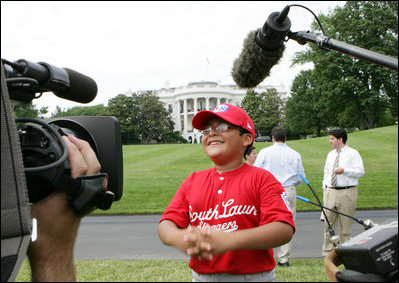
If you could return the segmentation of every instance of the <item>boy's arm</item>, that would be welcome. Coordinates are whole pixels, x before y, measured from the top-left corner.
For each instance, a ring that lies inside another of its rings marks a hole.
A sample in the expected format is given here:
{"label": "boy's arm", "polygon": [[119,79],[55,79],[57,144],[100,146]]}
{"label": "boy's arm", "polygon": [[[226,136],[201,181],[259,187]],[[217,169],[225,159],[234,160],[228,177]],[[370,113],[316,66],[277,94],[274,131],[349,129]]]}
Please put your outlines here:
{"label": "boy's arm", "polygon": [[184,234],[184,230],[179,228],[175,223],[169,220],[165,220],[158,224],[158,234],[161,241],[166,245],[175,247],[184,253],[186,253],[187,248],[185,246],[184,239],[183,241]]}
{"label": "boy's arm", "polygon": [[222,254],[228,251],[246,249],[254,249],[258,250],[267,249],[271,249],[285,244],[289,242],[293,236],[294,230],[292,226],[283,222],[273,222],[258,227],[231,232],[230,233],[219,231],[212,231],[210,235],[211,250],[210,251],[211,254]]}

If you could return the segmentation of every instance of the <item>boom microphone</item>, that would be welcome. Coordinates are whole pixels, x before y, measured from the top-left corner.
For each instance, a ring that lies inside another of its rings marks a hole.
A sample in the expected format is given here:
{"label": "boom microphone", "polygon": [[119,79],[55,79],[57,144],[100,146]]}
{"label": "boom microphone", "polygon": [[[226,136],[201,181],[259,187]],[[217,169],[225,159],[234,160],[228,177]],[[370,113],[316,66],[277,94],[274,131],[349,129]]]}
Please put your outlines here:
{"label": "boom microphone", "polygon": [[14,95],[10,98],[27,102],[32,100],[35,93],[48,92],[52,92],[57,96],[61,98],[81,103],[87,103],[92,101],[97,95],[97,85],[95,81],[89,77],[70,69],[57,67],[44,62],[34,63],[27,60],[21,59],[13,63],[6,60],[2,59],[3,62],[9,66],[5,67],[6,79],[10,94]]}
{"label": "boom microphone", "polygon": [[242,51],[238,58],[233,62],[232,76],[238,87],[247,89],[255,87],[263,81],[270,73],[271,68],[278,63],[282,56],[285,49],[284,40],[290,29],[291,23],[287,16],[290,8],[290,6],[286,6],[281,12],[275,12],[271,13],[266,22],[261,29],[250,32],[244,41]]}

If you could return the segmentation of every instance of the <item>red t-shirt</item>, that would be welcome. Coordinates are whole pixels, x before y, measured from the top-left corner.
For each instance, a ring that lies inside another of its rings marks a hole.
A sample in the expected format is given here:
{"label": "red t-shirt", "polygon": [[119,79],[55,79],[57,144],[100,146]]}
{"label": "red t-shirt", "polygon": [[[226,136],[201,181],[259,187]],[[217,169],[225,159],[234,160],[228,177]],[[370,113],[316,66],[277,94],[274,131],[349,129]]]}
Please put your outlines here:
{"label": "red t-shirt", "polygon": [[[182,183],[160,220],[171,220],[181,228],[187,228],[189,224],[202,227],[206,223],[218,230],[229,232],[256,227],[272,222],[286,222],[295,228],[292,214],[287,203],[284,190],[281,185],[271,173],[263,169],[251,166],[245,163],[241,167],[233,171],[225,172],[220,174],[216,172],[215,168],[194,172]],[[189,265],[194,271],[201,274],[218,273],[243,274],[256,273],[273,270],[275,263],[272,249],[267,250],[234,250],[221,255],[215,255],[212,260],[201,260],[191,257]]]}

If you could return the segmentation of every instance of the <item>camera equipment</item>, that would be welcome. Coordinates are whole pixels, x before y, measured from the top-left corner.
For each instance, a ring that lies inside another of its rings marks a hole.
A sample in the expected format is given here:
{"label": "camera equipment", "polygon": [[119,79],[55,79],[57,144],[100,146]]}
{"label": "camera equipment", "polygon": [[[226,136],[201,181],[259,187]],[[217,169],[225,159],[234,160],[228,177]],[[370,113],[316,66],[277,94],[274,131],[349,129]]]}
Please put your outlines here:
{"label": "camera equipment", "polygon": [[[375,224],[370,220],[361,220],[341,212],[325,207],[320,204],[315,203],[304,197],[298,196],[296,197],[303,201],[319,206],[322,210],[327,209],[343,216],[351,218],[363,226],[366,231],[338,246],[335,250],[342,261],[346,269],[341,271],[336,274],[336,278],[342,282],[378,282],[393,281],[397,282],[398,270],[398,223],[397,219],[388,220],[380,225]],[[301,173],[300,176],[308,187],[311,185]]]}
{"label": "camera equipment", "polygon": [[[42,199],[56,189],[60,189],[66,192],[68,201],[70,205],[78,215],[82,216],[91,212],[96,208],[109,209],[113,201],[121,199],[123,188],[123,170],[122,143],[119,122],[114,116],[75,116],[41,120],[22,118],[16,119],[21,148],[28,191],[29,201],[34,203]],[[24,102],[30,102],[38,92],[52,91],[63,98],[81,102],[88,102],[95,98],[97,91],[97,85],[92,79],[70,69],[61,69],[46,63],[33,63],[22,59],[13,63],[3,59],[5,74],[10,98]],[[101,173],[96,175],[79,177],[74,179],[70,175],[70,166],[67,158],[68,154],[67,148],[60,135],[70,134],[88,142],[95,153],[101,165]],[[108,182],[107,191],[103,187],[106,178]]]}
{"label": "camera equipment", "polygon": [[[346,269],[352,272],[342,271],[337,277],[341,276],[344,281],[349,281],[350,276],[370,275],[375,274],[374,282],[389,281],[397,281],[398,271],[398,219],[390,219],[360,234],[346,242],[337,248],[336,251],[339,257],[343,262]],[[360,282],[367,282],[363,280]]]}
{"label": "camera equipment", "polygon": [[70,69],[57,67],[44,62],[35,63],[22,59],[13,62],[3,59],[5,73],[10,99],[26,102],[30,102],[35,98],[35,94],[49,91],[62,98],[82,103],[86,103],[90,102],[96,97],[97,91],[97,86],[94,80],[80,73]]}

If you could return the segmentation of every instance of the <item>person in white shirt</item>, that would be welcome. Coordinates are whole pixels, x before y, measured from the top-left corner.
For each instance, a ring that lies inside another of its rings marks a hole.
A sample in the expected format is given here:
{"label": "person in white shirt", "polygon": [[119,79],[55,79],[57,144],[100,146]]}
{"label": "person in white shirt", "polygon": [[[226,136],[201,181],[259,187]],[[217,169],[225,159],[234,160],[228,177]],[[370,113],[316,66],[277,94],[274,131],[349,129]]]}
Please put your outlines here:
{"label": "person in white shirt", "polygon": [[[287,139],[286,131],[283,127],[279,126],[272,129],[271,133],[273,144],[272,146],[262,149],[259,153],[254,164],[254,166],[265,169],[273,174],[283,187],[286,193],[286,195],[289,201],[289,205],[295,221],[296,211],[296,187],[302,183],[302,179],[300,178],[299,173],[305,175],[301,157],[301,155],[290,147],[285,143]],[[292,240],[278,249],[278,265],[288,267]]]}
{"label": "person in white shirt", "polygon": [[[335,129],[330,132],[330,143],[333,149],[328,153],[324,169],[323,188],[323,202],[325,207],[336,210],[354,217],[356,208],[356,204],[358,193],[358,179],[364,175],[365,173],[362,159],[358,151],[346,145],[347,137],[346,131],[342,129]],[[329,210],[325,210],[326,216],[335,232],[337,230],[339,221],[340,227],[340,244],[349,240],[351,236],[351,231],[352,219],[344,216],[340,216]],[[325,222],[324,235],[324,240],[322,250],[322,255],[325,256],[334,248],[329,239],[330,237],[328,224]]]}

